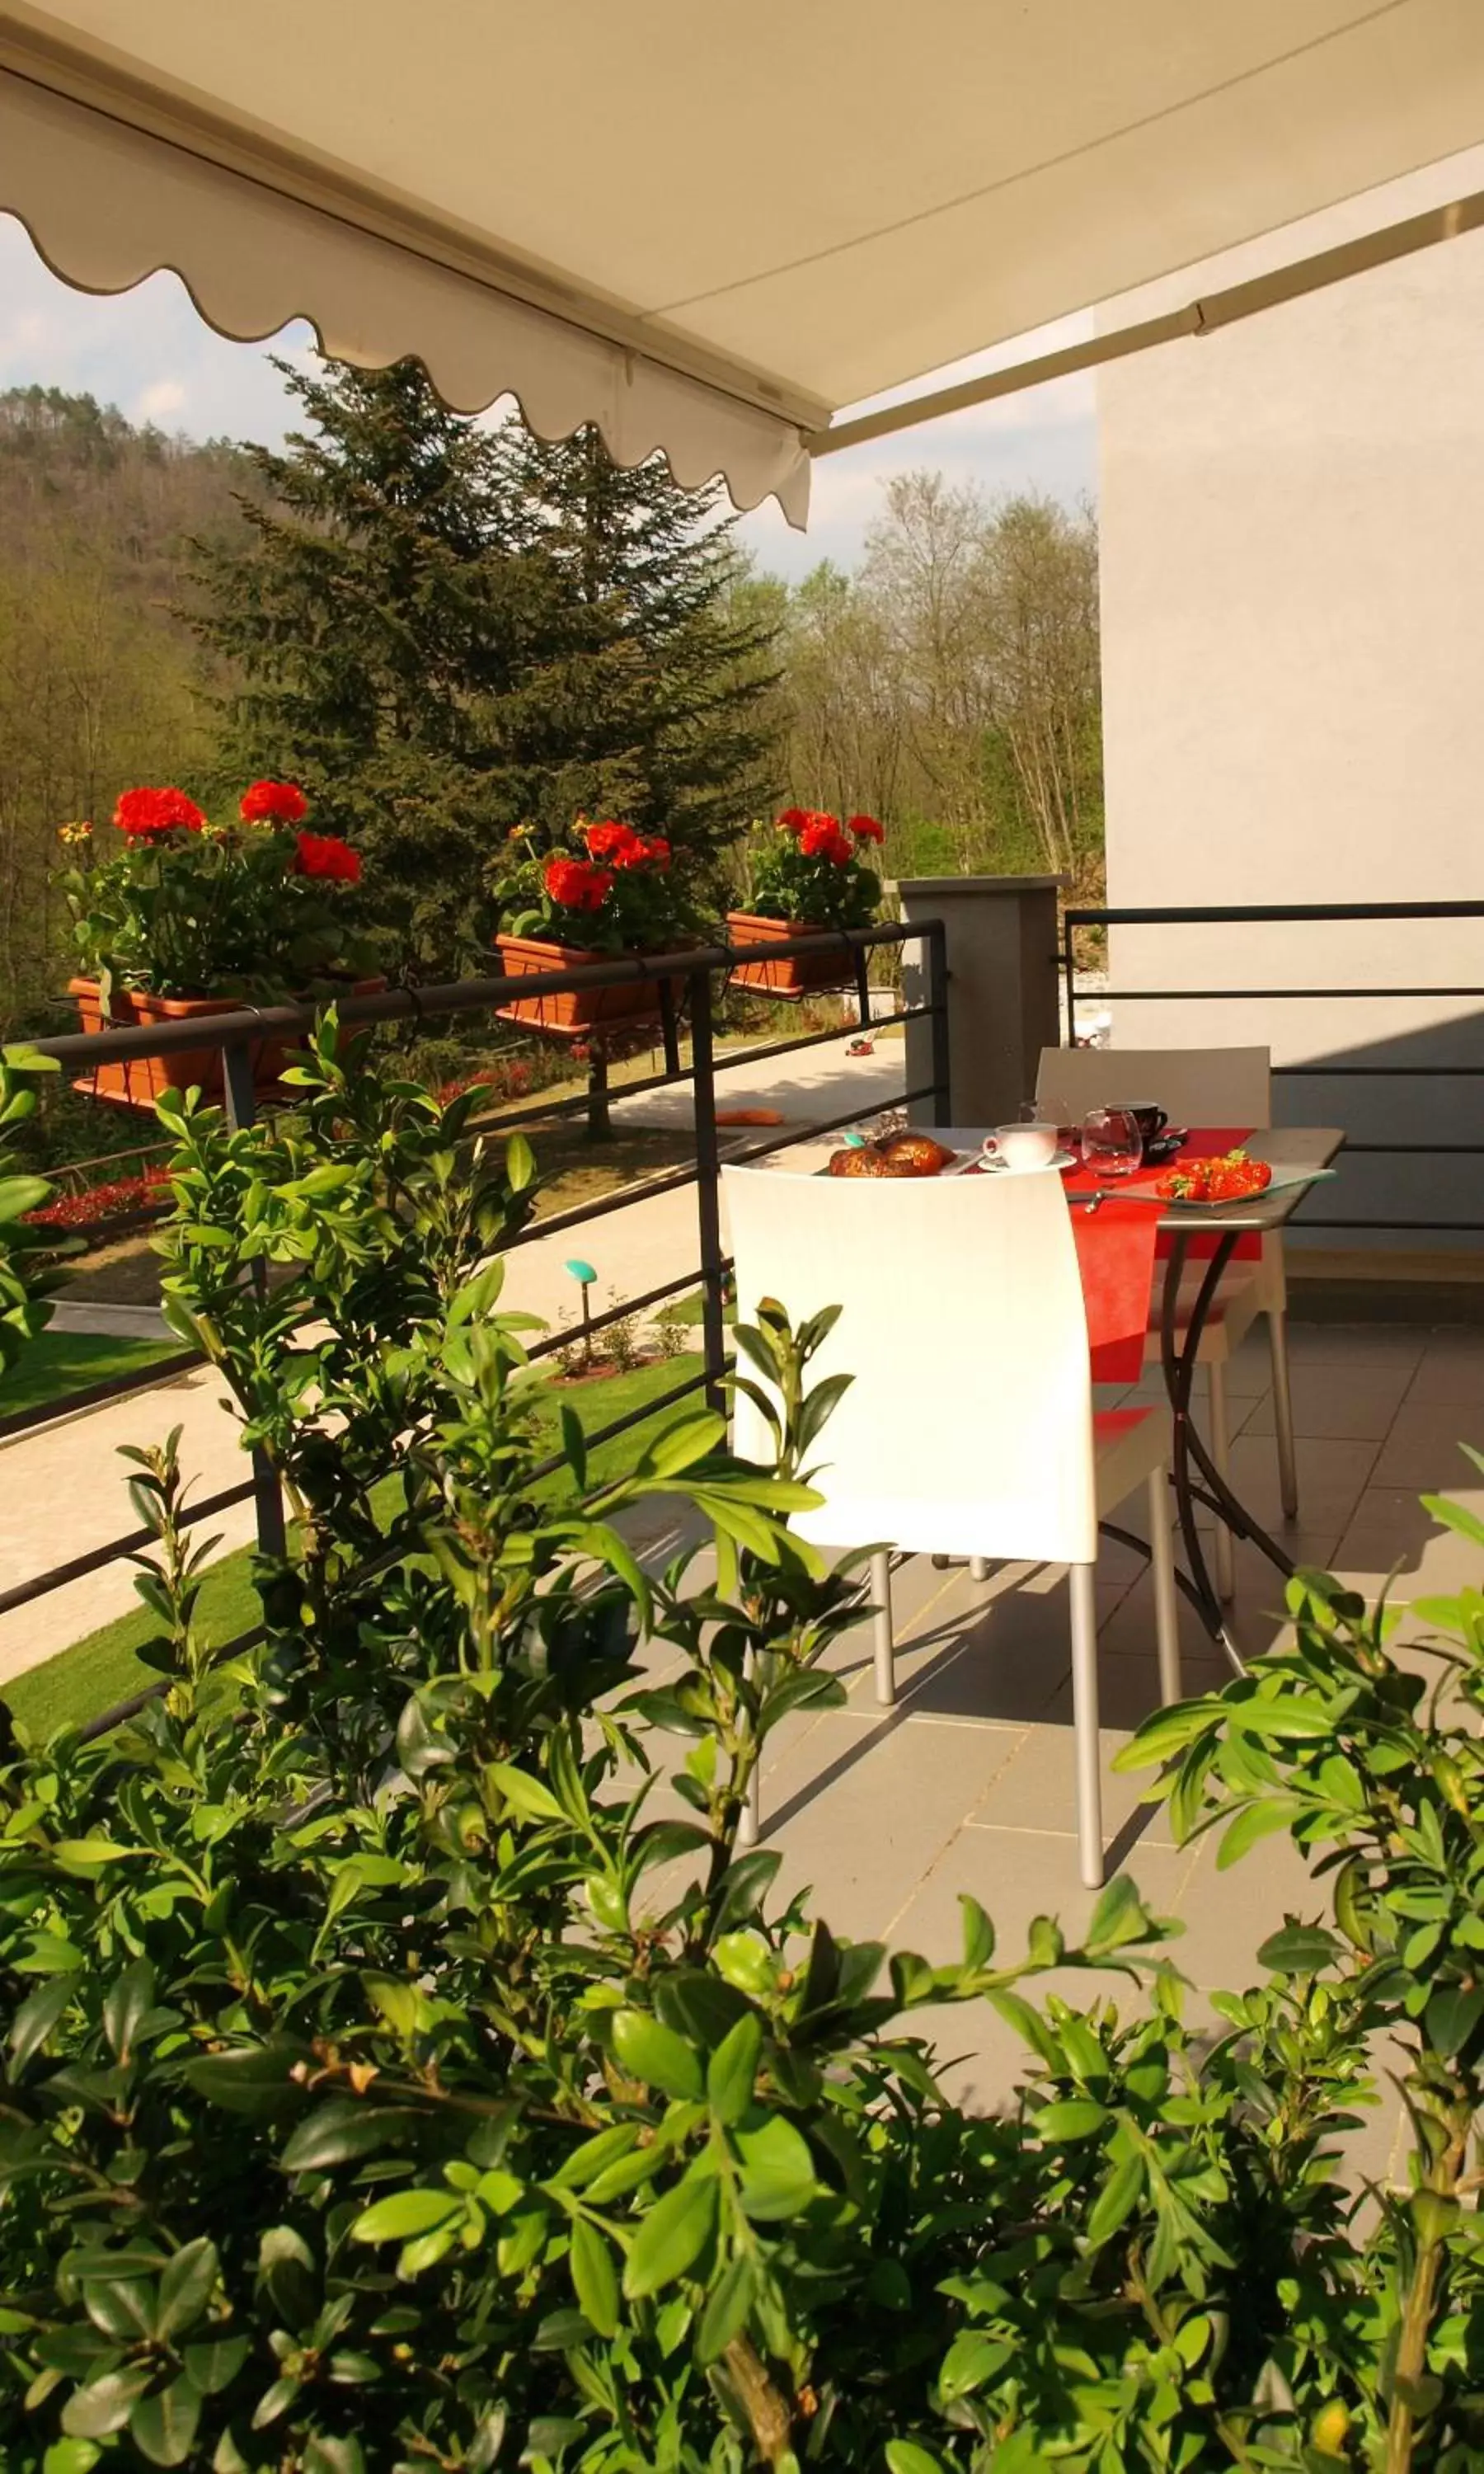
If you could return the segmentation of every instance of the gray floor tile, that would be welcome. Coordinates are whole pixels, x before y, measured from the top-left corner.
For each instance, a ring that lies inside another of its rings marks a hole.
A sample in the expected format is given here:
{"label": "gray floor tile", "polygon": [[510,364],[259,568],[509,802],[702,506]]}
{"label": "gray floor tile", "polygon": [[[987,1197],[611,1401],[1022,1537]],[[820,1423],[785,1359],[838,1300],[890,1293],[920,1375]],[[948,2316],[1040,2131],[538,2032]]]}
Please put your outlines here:
{"label": "gray floor tile", "polygon": [[[1354,1439],[1379,1442],[1386,1436],[1415,1376],[1403,1361],[1390,1366],[1298,1365],[1292,1371],[1291,1389],[1296,1435],[1301,1439]],[[1273,1399],[1269,1393],[1256,1404],[1243,1433],[1270,1435],[1275,1431]]]}
{"label": "gray floor tile", "polygon": [[817,1906],[836,1929],[856,1938],[883,1935],[1019,1741],[1017,1730],[918,1717],[898,1710],[867,1726],[833,1712],[826,1716],[766,1775],[762,1838],[784,1853],[780,1887],[785,1891],[812,1883]]}
{"label": "gray floor tile", "polygon": [[1432,1336],[1425,1328],[1407,1324],[1305,1322],[1290,1302],[1289,1351],[1293,1364],[1335,1363],[1358,1367],[1404,1363],[1416,1370]]}
{"label": "gray floor tile", "polygon": [[1401,1406],[1377,1457],[1371,1482],[1378,1486],[1424,1488],[1444,1492],[1467,1482],[1472,1468],[1459,1446],[1466,1443],[1479,1447],[1484,1442],[1484,1407],[1472,1413],[1469,1404],[1406,1401]]}
{"label": "gray floor tile", "polygon": [[1477,1411],[1479,1432],[1484,1435],[1484,1332],[1457,1331],[1443,1339],[1430,1341],[1416,1370],[1407,1397],[1409,1405],[1459,1406]]}
{"label": "gray floor tile", "polygon": [[1184,1974],[1203,1988],[1241,1991],[1262,1978],[1257,1950],[1291,1914],[1304,1921],[1325,1920],[1330,1910],[1328,1881],[1315,1881],[1302,1855],[1284,1835],[1261,1840],[1249,1855],[1224,1873],[1215,1867],[1220,1832],[1198,1841],[1177,1907],[1185,1927],[1178,1962]]}
{"label": "gray floor tile", "polygon": [[[1347,1523],[1365,1486],[1373,1481],[1378,1451],[1386,1447],[1367,1439],[1301,1439],[1297,1450],[1300,1512],[1295,1527],[1310,1534],[1340,1530]],[[1283,1523],[1275,1449],[1269,1436],[1243,1434],[1232,1446],[1229,1481],[1241,1501],[1266,1528],[1281,1539]]]}
{"label": "gray floor tile", "polygon": [[[931,1871],[893,1920],[890,1936],[895,1946],[913,1949],[938,1965],[962,1954],[961,1892],[974,1896],[993,1921],[996,1934],[996,1963],[1008,1964],[1025,1953],[1031,1921],[1043,1914],[1056,1918],[1069,1946],[1085,1928],[1100,1894],[1084,1888],[1079,1881],[1075,1841],[1051,1832],[969,1825],[947,1843]],[[1192,1859],[1189,1851],[1139,1841],[1111,1857],[1110,1868],[1133,1879],[1152,1914],[1176,1916]],[[1089,2001],[1128,1984],[1118,1971],[1058,1970],[1054,1988],[1071,1999]],[[1180,1962],[1176,1943],[1168,1951]]]}
{"label": "gray floor tile", "polygon": [[[1074,1742],[1070,1724],[1041,1724],[1027,1730],[1013,1757],[989,1783],[983,1798],[970,1814],[969,1828],[1004,1829],[1072,1837],[1076,1827]],[[1115,1842],[1130,1823],[1135,1823],[1140,1847],[1173,1845],[1167,1814],[1162,1806],[1144,1803],[1150,1774],[1127,1775],[1112,1770],[1113,1756],[1130,1739],[1126,1731],[1106,1727],[1101,1731],[1103,1819],[1106,1840]]]}

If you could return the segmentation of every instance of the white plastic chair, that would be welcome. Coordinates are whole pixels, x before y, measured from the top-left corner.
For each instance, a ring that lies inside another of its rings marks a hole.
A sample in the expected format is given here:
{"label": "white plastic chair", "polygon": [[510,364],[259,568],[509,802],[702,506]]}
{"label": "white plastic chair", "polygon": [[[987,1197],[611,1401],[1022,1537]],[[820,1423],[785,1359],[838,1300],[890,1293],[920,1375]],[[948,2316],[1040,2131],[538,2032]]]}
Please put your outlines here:
{"label": "white plastic chair", "polygon": [[[1169,1421],[1163,1406],[1094,1417],[1087,1320],[1068,1206],[1055,1172],[919,1180],[846,1180],[782,1170],[726,1167],[722,1175],[740,1315],[750,1321],[762,1298],[778,1298],[795,1323],[830,1303],[843,1312],[810,1370],[814,1380],[841,1371],[854,1378],[821,1435],[813,1482],[825,1497],[822,1510],[794,1519],[803,1537],[839,1549],[873,1546],[877,1699],[895,1700],[889,1549],[1069,1564],[1079,1853],[1083,1881],[1095,1887],[1103,1878],[1094,1578],[1100,1519],[1142,1483],[1148,1492],[1161,1694],[1172,1701],[1182,1690],[1168,1484]],[[767,1458],[772,1446],[756,1407],[738,1396],[734,1437],[745,1457]]]}
{"label": "white plastic chair", "polygon": [[[1266,1128],[1271,1125],[1271,1053],[1265,1046],[1193,1050],[1042,1050],[1036,1094],[1038,1107],[1063,1124],[1075,1124],[1091,1109],[1124,1100],[1155,1102],[1176,1126]],[[1286,1286],[1281,1235],[1263,1237],[1259,1260],[1235,1259],[1228,1266],[1201,1338],[1196,1361],[1208,1370],[1209,1449],[1224,1477],[1229,1467],[1230,1429],[1226,1370],[1231,1356],[1259,1313],[1265,1318],[1272,1377],[1275,1438],[1281,1506],[1286,1518],[1296,1518],[1299,1504],[1286,1320]],[[1214,1538],[1217,1589],[1229,1600],[1234,1591],[1234,1565],[1231,1532],[1218,1522]],[[1181,1285],[1181,1320],[1186,1318],[1205,1266],[1193,1261]],[[1162,1292],[1157,1284],[1151,1314],[1151,1344],[1157,1346]]]}

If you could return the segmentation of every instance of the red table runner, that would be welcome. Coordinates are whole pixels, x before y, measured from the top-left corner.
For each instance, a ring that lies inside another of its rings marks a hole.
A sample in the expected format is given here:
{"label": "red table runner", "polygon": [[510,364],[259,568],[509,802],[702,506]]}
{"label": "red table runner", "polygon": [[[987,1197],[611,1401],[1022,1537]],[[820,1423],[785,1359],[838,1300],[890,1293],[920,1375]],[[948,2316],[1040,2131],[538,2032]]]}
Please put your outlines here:
{"label": "red table runner", "polygon": [[[1193,1128],[1174,1158],[1117,1181],[1116,1191],[1094,1213],[1073,1208],[1071,1216],[1083,1284],[1094,1382],[1113,1384],[1137,1381],[1143,1368],[1155,1261],[1168,1257],[1174,1239],[1159,1229],[1146,1198],[1157,1193],[1158,1179],[1183,1160],[1219,1156],[1245,1144],[1253,1128]],[[1189,1259],[1209,1259],[1219,1235],[1194,1228],[1185,1246]],[[1063,1171],[1064,1182],[1073,1195],[1095,1182],[1080,1159]],[[1255,1232],[1242,1235],[1233,1249],[1233,1260],[1260,1258],[1262,1239]]]}

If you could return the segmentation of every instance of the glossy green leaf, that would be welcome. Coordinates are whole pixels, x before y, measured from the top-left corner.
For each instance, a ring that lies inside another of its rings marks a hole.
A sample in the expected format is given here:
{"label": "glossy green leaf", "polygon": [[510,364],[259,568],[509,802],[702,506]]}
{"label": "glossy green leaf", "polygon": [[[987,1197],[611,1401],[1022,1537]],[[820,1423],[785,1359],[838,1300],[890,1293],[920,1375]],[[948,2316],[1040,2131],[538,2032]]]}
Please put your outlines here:
{"label": "glossy green leaf", "polygon": [[1031,2118],[1034,2128],[1042,2139],[1051,2142],[1076,2141],[1095,2135],[1106,2127],[1112,2118],[1106,2107],[1090,2099],[1071,2098],[1053,2102],[1036,2111]]}
{"label": "glossy green leaf", "polygon": [[580,2310],[600,2337],[611,2340],[617,2332],[619,2317],[619,2281],[611,2247],[601,2232],[586,2219],[579,2219],[573,2225],[569,2257],[573,2288]]}
{"label": "glossy green leaf", "polygon": [[1223,1834],[1216,1856],[1216,1870],[1228,1870],[1260,1840],[1289,1827],[1304,1808],[1296,1798],[1274,1796],[1250,1804],[1237,1814]]}
{"label": "glossy green leaf", "polygon": [[753,2129],[739,2129],[734,2135],[740,2169],[740,2184],[743,2205],[749,2217],[760,2221],[780,2221],[801,2213],[814,2197],[819,2185],[808,2145],[793,2122],[781,2114],[774,2114]]}
{"label": "glossy green leaf", "polygon": [[536,1822],[563,1820],[565,1816],[557,1798],[541,1780],[506,1762],[494,1761],[488,1765],[486,1776],[503,1796],[513,1811],[521,1819]]}
{"label": "glossy green leaf", "polygon": [[185,2344],[181,2357],[186,2373],[203,2395],[213,2395],[227,2389],[247,2361],[251,2350],[251,2340],[245,2336],[224,2335]]}
{"label": "glossy green leaf", "polygon": [[162,2272],[158,2292],[158,2327],[161,2337],[171,2339],[194,2325],[208,2304],[220,2270],[216,2248],[209,2239],[200,2238],[174,2253]]}
{"label": "glossy green leaf", "polygon": [[445,2226],[465,2213],[463,2200],[453,2192],[420,2189],[395,2193],[372,2204],[355,2219],[350,2229],[352,2239],[361,2243],[404,2242]]}
{"label": "glossy green leaf", "polygon": [[42,2474],[91,2474],[91,2469],[100,2462],[101,2450],[95,2441],[79,2438],[64,2438],[55,2442],[48,2448],[42,2461]]}
{"label": "glossy green leaf", "polygon": [[44,2044],[75,1997],[78,1987],[67,1974],[43,1983],[18,2006],[12,2020],[8,2040],[12,2068],[17,2076]]}
{"label": "glossy green leaf", "polygon": [[134,2406],[129,2423],[130,2437],[142,2455],[154,2465],[172,2467],[185,2463],[189,2460],[201,2417],[203,2397],[189,2378],[180,2378],[166,2388],[141,2398]]}
{"label": "glossy green leaf", "polygon": [[89,2317],[98,2330],[130,2345],[156,2333],[157,2298],[156,2287],[140,2279],[94,2277],[83,2284],[83,2299]]}
{"label": "glossy green leaf", "polygon": [[747,2324],[756,2291],[756,2276],[751,2257],[741,2252],[730,2261],[709,2292],[698,2328],[695,2343],[696,2360],[704,2366],[717,2360]]}
{"label": "glossy green leaf", "polygon": [[297,2127],[282,2151],[281,2164],[286,2172],[318,2171],[381,2151],[391,2145],[410,2143],[428,2120],[426,2114],[410,2107],[384,2105],[363,2099],[335,2098],[324,2103]]}
{"label": "glossy green leaf", "polygon": [[717,2186],[713,2178],[695,2178],[682,2182],[659,2198],[642,2220],[628,2256],[623,2276],[623,2292],[630,2300],[641,2300],[667,2288],[693,2267],[712,2236],[716,2218]]}
{"label": "glossy green leaf", "polygon": [[1262,1943],[1257,1953],[1257,1965],[1273,1973],[1282,1975],[1305,1975],[1319,1973],[1333,1963],[1340,1955],[1341,1946],[1333,1935],[1321,1927],[1289,1924]]}
{"label": "glossy green leaf", "polygon": [[1455,1985],[1445,1985],[1432,1995],[1423,2014],[1424,2032],[1437,2052],[1450,2060],[1469,2043],[1484,2015],[1484,1990],[1468,1989]]}
{"label": "glossy green leaf", "polygon": [[727,2126],[739,2122],[751,2104],[762,2040],[762,2025],[756,2014],[750,2011],[738,2019],[710,2056],[706,2072],[706,2096],[712,2113],[718,2122]]}
{"label": "glossy green leaf", "polygon": [[974,1971],[990,1966],[995,1947],[995,1930],[992,1920],[978,1901],[966,1892],[959,1892],[958,1897],[962,1919],[963,1961],[967,1969]]}
{"label": "glossy green leaf", "polygon": [[75,2390],[62,2408],[61,2422],[63,2433],[70,2437],[100,2439],[123,2429],[129,2423],[133,2407],[150,2384],[153,2375],[149,2365],[131,2364],[108,2372],[90,2384]]}
{"label": "glossy green leaf", "polygon": [[1012,2342],[995,2339],[981,2331],[967,2329],[956,2336],[949,2346],[939,2374],[939,2388],[945,2403],[952,2403],[977,2389],[1012,2361],[1017,2349]]}
{"label": "glossy green leaf", "polygon": [[1136,2151],[1114,2166],[1098,2194],[1087,2219],[1086,2236],[1089,2248],[1098,2248],[1114,2235],[1128,2219],[1143,2192],[1146,2169],[1142,2152]]}
{"label": "glossy green leaf", "polygon": [[674,2098],[695,2100],[706,2093],[701,2059],[682,2036],[649,2014],[632,2009],[617,2012],[611,2027],[614,2057],[627,2074]]}

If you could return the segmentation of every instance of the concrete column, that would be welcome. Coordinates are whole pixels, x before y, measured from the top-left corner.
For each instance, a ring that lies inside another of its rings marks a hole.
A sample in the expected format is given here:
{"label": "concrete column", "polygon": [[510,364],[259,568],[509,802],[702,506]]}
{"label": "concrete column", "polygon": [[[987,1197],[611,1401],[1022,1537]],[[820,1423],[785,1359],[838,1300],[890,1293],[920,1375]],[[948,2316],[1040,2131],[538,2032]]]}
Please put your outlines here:
{"label": "concrete column", "polygon": [[[1016,1119],[1022,1103],[1034,1096],[1040,1052],[1060,1039],[1057,894],[1065,881],[1055,876],[939,877],[900,882],[897,888],[906,923],[941,917],[946,939],[948,1032],[952,1122],[960,1126],[993,1126]],[[931,1080],[931,1023],[923,1021],[905,1026],[907,1087]],[[908,1007],[928,1001],[925,955],[910,946],[903,954],[904,1002]],[[918,1122],[930,1122],[931,1104],[916,1103],[910,1113]]]}

